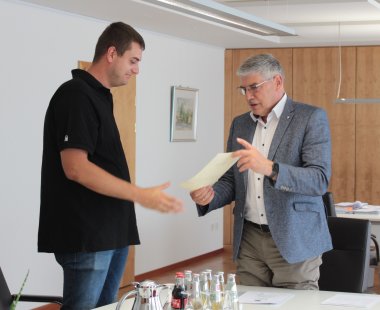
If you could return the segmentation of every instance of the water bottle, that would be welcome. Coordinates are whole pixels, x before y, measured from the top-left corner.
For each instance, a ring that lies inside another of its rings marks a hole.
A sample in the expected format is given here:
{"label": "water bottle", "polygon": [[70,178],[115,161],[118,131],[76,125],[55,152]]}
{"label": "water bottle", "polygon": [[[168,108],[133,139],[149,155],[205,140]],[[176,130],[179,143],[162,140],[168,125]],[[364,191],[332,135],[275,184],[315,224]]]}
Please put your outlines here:
{"label": "water bottle", "polygon": [[239,310],[238,292],[235,278],[235,274],[230,273],[227,277],[227,284],[226,282],[224,297],[223,310]]}

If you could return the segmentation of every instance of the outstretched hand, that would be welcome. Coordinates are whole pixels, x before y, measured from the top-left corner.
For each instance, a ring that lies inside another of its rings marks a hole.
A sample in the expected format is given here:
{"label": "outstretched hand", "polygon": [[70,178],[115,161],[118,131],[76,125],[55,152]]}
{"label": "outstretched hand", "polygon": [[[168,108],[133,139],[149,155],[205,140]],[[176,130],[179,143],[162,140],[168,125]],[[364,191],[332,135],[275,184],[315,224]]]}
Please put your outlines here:
{"label": "outstretched hand", "polygon": [[269,160],[264,156],[253,146],[245,140],[237,137],[237,142],[242,145],[244,149],[233,152],[232,157],[240,157],[237,163],[237,168],[238,166],[240,172],[246,171],[246,170],[250,169],[257,173],[259,173],[267,176],[271,174],[273,162]]}
{"label": "outstretched hand", "polygon": [[170,181],[165,183],[157,186],[146,188],[141,188],[141,198],[136,201],[144,207],[155,210],[165,213],[177,213],[183,211],[183,202],[173,196],[167,194],[163,191],[170,186]]}
{"label": "outstretched hand", "polygon": [[201,206],[203,206],[207,205],[211,202],[214,197],[215,194],[213,189],[212,186],[206,186],[199,189],[190,192],[190,195],[193,201],[197,204]]}

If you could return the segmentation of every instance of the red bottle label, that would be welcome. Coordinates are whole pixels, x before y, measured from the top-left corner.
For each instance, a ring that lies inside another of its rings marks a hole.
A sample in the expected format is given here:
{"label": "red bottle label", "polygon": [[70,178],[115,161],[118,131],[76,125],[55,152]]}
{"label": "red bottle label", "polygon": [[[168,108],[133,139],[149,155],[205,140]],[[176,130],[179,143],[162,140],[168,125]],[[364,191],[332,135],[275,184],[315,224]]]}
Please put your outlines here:
{"label": "red bottle label", "polygon": [[183,299],[177,298],[179,299],[174,299],[173,297],[171,304],[172,308],[175,309],[184,309],[186,305],[188,300],[187,298]]}

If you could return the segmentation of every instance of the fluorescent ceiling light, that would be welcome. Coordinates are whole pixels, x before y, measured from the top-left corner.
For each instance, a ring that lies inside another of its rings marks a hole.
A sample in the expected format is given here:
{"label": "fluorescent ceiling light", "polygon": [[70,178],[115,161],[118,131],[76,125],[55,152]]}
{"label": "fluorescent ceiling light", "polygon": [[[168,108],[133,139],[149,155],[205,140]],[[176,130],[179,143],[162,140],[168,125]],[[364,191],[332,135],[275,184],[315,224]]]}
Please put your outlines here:
{"label": "fluorescent ceiling light", "polygon": [[141,0],[138,2],[144,2],[175,11],[183,13],[187,15],[193,16],[237,29],[264,36],[292,36],[296,35],[295,31],[291,28],[275,23],[230,7],[210,0]]}
{"label": "fluorescent ceiling light", "polygon": [[359,103],[380,103],[380,98],[338,98],[335,101],[335,103],[354,104]]}
{"label": "fluorescent ceiling light", "polygon": [[380,9],[380,2],[376,0],[368,0],[368,3],[372,4],[374,6],[379,9]]}

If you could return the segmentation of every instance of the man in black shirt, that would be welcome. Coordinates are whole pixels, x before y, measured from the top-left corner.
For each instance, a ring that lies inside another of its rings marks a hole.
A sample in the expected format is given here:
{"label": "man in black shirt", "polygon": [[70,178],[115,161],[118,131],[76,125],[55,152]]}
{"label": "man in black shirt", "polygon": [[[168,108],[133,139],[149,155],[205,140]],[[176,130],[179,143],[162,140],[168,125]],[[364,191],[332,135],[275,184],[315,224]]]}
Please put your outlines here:
{"label": "man in black shirt", "polygon": [[110,88],[125,85],[131,77],[139,72],[139,65],[145,45],[143,38],[135,29],[118,21],[108,26],[99,38],[95,51],[93,62],[87,72],[79,69],[72,71],[73,78],[60,86],[52,98],[45,116],[43,158],[42,163],[40,220],[38,238],[38,251],[54,253],[57,261],[63,268],[64,276],[63,309],[90,309],[114,302],[116,297],[128,253],[128,246],[140,243],[137,229],[134,202],[138,203],[144,207],[164,212],[181,212],[182,202],[164,192],[169,183],[149,188],[142,188],[131,184],[128,167],[113,113],[113,102]]}

